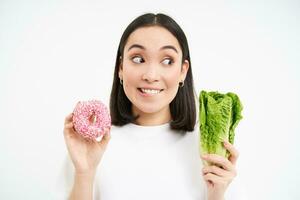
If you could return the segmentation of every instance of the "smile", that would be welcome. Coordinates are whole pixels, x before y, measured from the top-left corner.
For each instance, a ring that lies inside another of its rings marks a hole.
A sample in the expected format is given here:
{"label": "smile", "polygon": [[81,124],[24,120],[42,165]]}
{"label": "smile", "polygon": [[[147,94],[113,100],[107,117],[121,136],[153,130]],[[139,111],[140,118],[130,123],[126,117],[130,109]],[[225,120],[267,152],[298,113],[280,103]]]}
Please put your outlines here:
{"label": "smile", "polygon": [[138,90],[144,94],[152,94],[152,95],[160,93],[160,92],[164,90],[162,89],[150,89],[142,88],[138,88]]}

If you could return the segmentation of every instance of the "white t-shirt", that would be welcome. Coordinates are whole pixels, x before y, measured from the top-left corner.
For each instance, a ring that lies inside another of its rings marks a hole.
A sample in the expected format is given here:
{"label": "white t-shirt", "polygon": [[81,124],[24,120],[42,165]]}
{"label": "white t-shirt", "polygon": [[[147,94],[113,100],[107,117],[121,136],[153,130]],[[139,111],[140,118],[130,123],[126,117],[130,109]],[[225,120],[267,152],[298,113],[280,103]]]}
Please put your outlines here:
{"label": "white t-shirt", "polygon": [[[203,179],[202,174],[202,164],[199,152],[199,131],[198,124],[193,132],[187,132],[184,134],[171,130],[168,123],[156,126],[141,126],[130,123],[121,127],[112,126],[111,131],[111,138],[106,150],[98,167],[94,185],[94,200],[165,200],[169,199],[176,200],[206,200],[206,184]],[[59,194],[61,199],[67,199],[71,191],[74,179],[74,166],[68,156],[63,167],[63,176],[60,177]],[[239,200],[243,199],[233,181],[227,190],[225,198],[229,200]]]}

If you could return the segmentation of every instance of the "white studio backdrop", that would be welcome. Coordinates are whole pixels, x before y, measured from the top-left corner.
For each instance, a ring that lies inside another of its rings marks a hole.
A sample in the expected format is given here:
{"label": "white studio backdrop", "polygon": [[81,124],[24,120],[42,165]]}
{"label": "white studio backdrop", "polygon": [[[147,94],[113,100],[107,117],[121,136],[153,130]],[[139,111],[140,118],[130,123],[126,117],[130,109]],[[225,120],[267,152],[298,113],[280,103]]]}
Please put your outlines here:
{"label": "white studio backdrop", "polygon": [[0,1],[0,186],[0,199],[6,200],[25,199],[53,199],[61,166],[67,152],[63,138],[63,129],[64,117],[72,111],[77,101],[97,98],[108,104],[118,44],[122,33],[129,23],[136,17],[147,12],[162,12],[174,18],[186,33],[190,48],[192,67],[197,94],[202,90],[217,90],[221,92],[233,91],[239,95],[244,105],[243,118],[236,131],[235,145],[241,153],[238,163],[238,174],[244,185],[249,199],[264,200],[300,199],[300,193],[297,187],[300,185],[300,150],[298,146],[300,138],[299,117],[300,105],[299,57],[300,49],[300,5],[299,1],[213,1],[172,1],[168,2],[156,1],[88,1],[84,3],[60,1]]}

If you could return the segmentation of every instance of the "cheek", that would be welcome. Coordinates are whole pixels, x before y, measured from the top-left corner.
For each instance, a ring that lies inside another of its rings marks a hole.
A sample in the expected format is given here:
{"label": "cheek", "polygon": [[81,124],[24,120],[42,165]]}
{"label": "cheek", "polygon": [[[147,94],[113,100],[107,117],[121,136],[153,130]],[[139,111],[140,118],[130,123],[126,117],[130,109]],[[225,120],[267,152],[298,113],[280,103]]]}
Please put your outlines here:
{"label": "cheek", "polygon": [[133,69],[134,68],[128,67],[127,66],[125,70],[124,68],[123,74],[123,78],[125,82],[126,83],[128,84],[126,85],[134,85],[138,80],[139,75],[138,71]]}
{"label": "cheek", "polygon": [[165,95],[165,100],[169,102],[170,103],[175,97],[177,93],[179,88],[178,87],[180,76],[180,70],[169,70],[164,77],[164,80],[166,88],[164,95]]}
{"label": "cheek", "polygon": [[137,70],[133,70],[128,67],[123,71],[123,85],[124,91],[127,96],[130,100],[132,99],[132,95],[134,95],[136,88],[135,86],[137,86],[139,81],[138,80],[139,74],[135,71]]}
{"label": "cheek", "polygon": [[164,78],[167,88],[170,89],[178,88],[179,81],[180,75],[180,70],[170,70],[167,72],[165,72],[165,74]]}

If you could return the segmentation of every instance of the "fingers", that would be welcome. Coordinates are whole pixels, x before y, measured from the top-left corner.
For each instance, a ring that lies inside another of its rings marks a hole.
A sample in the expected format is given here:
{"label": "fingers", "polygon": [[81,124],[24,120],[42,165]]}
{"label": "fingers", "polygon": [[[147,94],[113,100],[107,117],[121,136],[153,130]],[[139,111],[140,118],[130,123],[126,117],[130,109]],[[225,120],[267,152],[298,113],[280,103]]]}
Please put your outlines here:
{"label": "fingers", "polygon": [[224,147],[228,150],[230,154],[229,158],[228,158],[230,162],[234,165],[235,165],[238,158],[239,154],[236,148],[230,143],[226,141],[224,141]]}
{"label": "fingers", "polygon": [[[73,128],[73,122],[72,121],[73,113],[69,114],[68,116],[66,116],[64,124],[64,130],[68,130],[72,128]],[[64,131],[64,133],[66,132],[68,131]]]}
{"label": "fingers", "polygon": [[221,177],[211,173],[208,173],[203,176],[204,180],[210,183],[215,184],[219,184],[217,185],[223,184],[221,185],[226,185],[229,183],[226,181],[227,180]]}
{"label": "fingers", "polygon": [[74,135],[72,131],[70,130],[73,130],[74,125],[72,121],[73,113],[71,113],[65,117],[64,128],[64,132],[63,130],[64,135],[69,137],[73,135]]}
{"label": "fingers", "polygon": [[228,170],[230,171],[234,169],[234,167],[232,163],[227,159],[226,158],[216,154],[207,154],[205,155],[201,155],[202,159],[203,159],[214,164],[222,167],[223,169]]}
{"label": "fingers", "polygon": [[71,113],[65,117],[65,125],[71,122],[72,121],[73,113]]}
{"label": "fingers", "polygon": [[68,139],[66,138],[71,138],[76,137],[75,131],[74,128],[73,122],[69,122],[71,123],[65,124],[63,133],[64,133],[65,138]]}
{"label": "fingers", "polygon": [[209,183],[213,184],[222,185],[228,185],[237,175],[236,171],[234,168],[232,171],[228,171],[223,169],[220,167],[213,165],[211,166],[207,166],[203,167],[202,171],[204,179]]}
{"label": "fingers", "polygon": [[104,148],[106,148],[107,145],[111,137],[110,132],[110,128],[105,128],[103,135],[104,133],[104,135],[101,140],[101,141],[97,143]]}
{"label": "fingers", "polygon": [[219,155],[215,154],[211,154],[201,155],[202,159],[213,164],[208,166],[204,166],[202,170],[203,176],[206,182],[210,184],[227,187],[230,182],[237,176],[237,173],[235,168],[235,164],[237,160],[238,156],[238,152],[233,145],[228,142],[224,142],[224,147],[229,151],[230,155],[228,159]]}
{"label": "fingers", "polygon": [[205,160],[221,166],[225,169],[230,170],[232,169],[232,165],[235,165],[239,156],[239,153],[235,147],[230,143],[226,141],[224,141],[224,146],[228,151],[230,154],[230,155],[227,160],[226,158],[225,158],[216,154],[208,154],[200,156]]}
{"label": "fingers", "polygon": [[202,171],[205,176],[207,173],[211,173],[217,175],[221,177],[225,177],[230,176],[230,173],[227,171],[221,168],[214,165],[210,165],[212,166],[207,166],[203,167]]}
{"label": "fingers", "polygon": [[[64,128],[64,133],[65,137],[70,138],[75,136],[75,133],[73,121],[72,122],[73,113],[71,113],[65,117]],[[97,138],[94,140],[84,139],[88,142],[95,142],[99,144],[100,146],[105,148],[107,144],[110,139],[110,128],[106,128],[104,131],[103,136],[102,138]]]}
{"label": "fingers", "polygon": [[65,128],[68,129],[73,128],[74,125],[73,122],[68,122],[70,123],[65,124]]}

